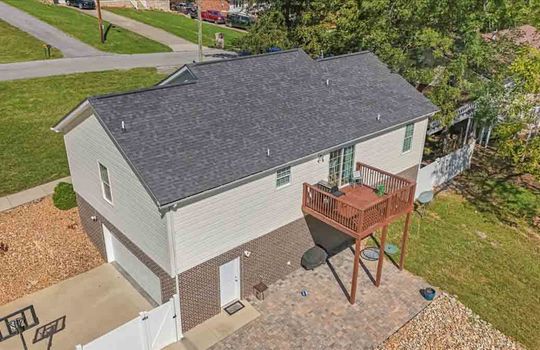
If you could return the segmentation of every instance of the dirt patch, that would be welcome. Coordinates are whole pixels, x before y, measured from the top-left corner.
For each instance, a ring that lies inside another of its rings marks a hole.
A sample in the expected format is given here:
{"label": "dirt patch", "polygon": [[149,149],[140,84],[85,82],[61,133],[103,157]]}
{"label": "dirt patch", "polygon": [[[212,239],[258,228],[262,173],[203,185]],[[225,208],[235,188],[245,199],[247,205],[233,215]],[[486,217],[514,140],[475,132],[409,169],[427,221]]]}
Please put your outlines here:
{"label": "dirt patch", "polygon": [[1,272],[0,277],[0,305],[4,304],[73,276],[89,270],[102,264],[103,260],[82,229],[77,208],[65,211],[55,208],[49,196],[41,200],[21,206],[6,212],[0,213],[0,244],[4,244],[4,249],[0,251]]}
{"label": "dirt patch", "polygon": [[510,339],[463,305],[457,299],[446,294],[442,294],[420,313],[397,332],[387,339],[377,350],[415,349],[453,349],[457,350],[480,349],[524,349],[524,347]]}

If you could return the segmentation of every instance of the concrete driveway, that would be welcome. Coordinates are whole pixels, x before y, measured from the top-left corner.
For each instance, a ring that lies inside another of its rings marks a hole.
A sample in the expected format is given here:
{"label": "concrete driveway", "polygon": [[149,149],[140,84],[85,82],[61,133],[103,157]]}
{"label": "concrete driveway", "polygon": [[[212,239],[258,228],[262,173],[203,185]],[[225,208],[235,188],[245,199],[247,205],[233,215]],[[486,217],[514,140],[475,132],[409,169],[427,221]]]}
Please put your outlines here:
{"label": "concrete driveway", "polygon": [[[24,336],[29,349],[47,349],[47,340],[32,344],[37,329],[42,326],[61,317],[65,316],[65,329],[54,335],[51,349],[66,349],[73,350],[77,344],[84,344],[102,335],[136,317],[139,312],[149,310],[153,308],[149,302],[141,296],[127,280],[111,264],[104,264],[99,267],[32,294],[26,296],[8,304],[0,306],[0,317],[3,317],[29,305],[33,305],[40,323],[36,326],[24,332]],[[22,350],[21,339],[16,336],[0,343],[0,349],[5,350]],[[1,324],[0,331],[5,332]]]}

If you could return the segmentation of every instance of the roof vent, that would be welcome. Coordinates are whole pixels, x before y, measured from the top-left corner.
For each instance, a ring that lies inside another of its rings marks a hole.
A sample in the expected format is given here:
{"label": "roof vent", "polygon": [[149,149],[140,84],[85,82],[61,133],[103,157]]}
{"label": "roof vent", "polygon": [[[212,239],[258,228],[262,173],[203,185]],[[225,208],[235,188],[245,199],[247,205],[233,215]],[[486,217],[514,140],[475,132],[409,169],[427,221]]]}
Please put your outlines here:
{"label": "roof vent", "polygon": [[330,84],[330,79],[326,79],[326,83],[325,81],[326,86],[329,86]]}
{"label": "roof vent", "polygon": [[270,150],[271,149],[267,148],[267,152],[266,153],[267,157],[270,157]]}
{"label": "roof vent", "polygon": [[124,133],[126,130],[125,122],[123,121],[121,121],[121,128]]}
{"label": "roof vent", "polygon": [[381,120],[381,115],[379,114],[377,114],[376,120],[379,121]]}

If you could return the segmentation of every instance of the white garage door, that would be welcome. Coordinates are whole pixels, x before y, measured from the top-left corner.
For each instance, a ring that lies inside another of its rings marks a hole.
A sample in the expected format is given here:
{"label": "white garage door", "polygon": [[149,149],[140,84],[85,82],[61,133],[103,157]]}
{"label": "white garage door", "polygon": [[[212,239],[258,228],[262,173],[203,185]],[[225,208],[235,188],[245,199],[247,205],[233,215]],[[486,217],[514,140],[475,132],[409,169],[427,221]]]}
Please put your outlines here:
{"label": "white garage door", "polygon": [[107,252],[107,259],[109,262],[116,261],[148,294],[155,301],[159,304],[161,304],[161,295],[160,282],[159,278],[134,255],[103,225],[103,230]]}

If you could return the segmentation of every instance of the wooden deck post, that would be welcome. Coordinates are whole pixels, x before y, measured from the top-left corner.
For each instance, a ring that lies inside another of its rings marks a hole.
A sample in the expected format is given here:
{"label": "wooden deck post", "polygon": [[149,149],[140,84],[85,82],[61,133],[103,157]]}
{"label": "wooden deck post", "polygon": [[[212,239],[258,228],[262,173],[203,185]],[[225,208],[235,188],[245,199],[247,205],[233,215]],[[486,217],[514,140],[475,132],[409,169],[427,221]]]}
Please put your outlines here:
{"label": "wooden deck post", "polygon": [[388,229],[388,225],[386,224],[387,225],[383,226],[381,238],[380,242],[380,246],[378,262],[377,266],[376,281],[375,286],[379,287],[381,279],[383,263],[384,259],[385,249],[385,243]]}
{"label": "wooden deck post", "polygon": [[407,246],[409,229],[411,216],[411,212],[408,212],[406,217],[402,239],[401,246],[400,258],[399,267],[400,270],[403,270],[405,257],[406,253],[406,248]]}
{"label": "wooden deck post", "polygon": [[355,241],[355,252],[354,259],[353,272],[351,290],[350,298],[349,300],[350,304],[354,304],[356,299],[357,282],[359,267],[359,262],[361,246],[361,242],[360,238],[356,238]]}

